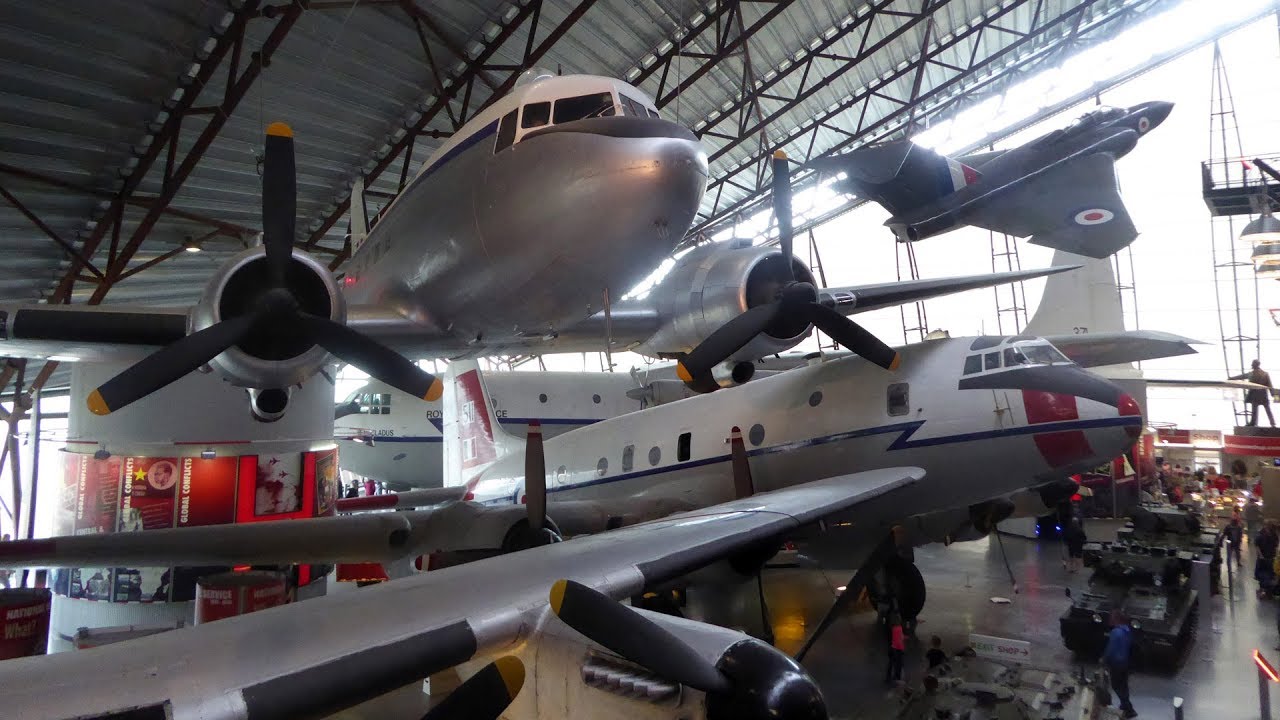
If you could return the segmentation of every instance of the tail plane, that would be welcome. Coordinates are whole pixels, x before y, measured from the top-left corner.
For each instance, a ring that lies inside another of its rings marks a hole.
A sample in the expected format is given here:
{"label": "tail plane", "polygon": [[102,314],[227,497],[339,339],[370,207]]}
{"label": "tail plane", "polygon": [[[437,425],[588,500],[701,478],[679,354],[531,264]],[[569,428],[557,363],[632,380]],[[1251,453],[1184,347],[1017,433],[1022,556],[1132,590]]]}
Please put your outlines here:
{"label": "tail plane", "polygon": [[457,360],[449,363],[444,385],[443,406],[444,423],[443,428],[445,471],[444,482],[445,486],[465,484],[498,459],[509,454],[523,450],[523,441],[508,433],[501,427],[481,371],[475,360]]}

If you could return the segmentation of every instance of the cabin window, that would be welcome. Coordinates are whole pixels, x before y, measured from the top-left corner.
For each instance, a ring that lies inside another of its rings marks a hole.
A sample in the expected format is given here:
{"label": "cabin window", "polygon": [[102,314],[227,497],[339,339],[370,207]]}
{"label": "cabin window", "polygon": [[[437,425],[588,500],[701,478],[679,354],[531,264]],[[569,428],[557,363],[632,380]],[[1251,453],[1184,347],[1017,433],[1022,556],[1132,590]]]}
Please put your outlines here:
{"label": "cabin window", "polygon": [[565,465],[562,465],[557,468],[556,473],[556,485],[562,485],[566,482],[567,478],[567,469]]}
{"label": "cabin window", "polygon": [[603,401],[602,400],[601,396],[598,394],[593,394],[592,396],[592,400],[594,404],[599,404]]}
{"label": "cabin window", "polygon": [[562,98],[555,101],[553,113],[553,123],[557,124],[595,117],[611,116],[615,114],[613,95],[608,92],[566,98]]}
{"label": "cabin window", "polygon": [[821,404],[823,399],[823,395],[821,390],[814,391],[809,397],[808,401],[809,407],[816,407]]}
{"label": "cabin window", "polygon": [[890,416],[901,416],[909,413],[909,383],[895,383],[889,385],[887,391],[887,411]]}
{"label": "cabin window", "polygon": [[971,355],[966,357],[965,361],[963,374],[968,375],[978,373],[982,371],[982,355]]}
{"label": "cabin window", "polygon": [[523,107],[521,121],[521,127],[525,129],[540,127],[545,125],[549,122],[550,116],[550,102],[539,102],[537,103],[531,103]]}
{"label": "cabin window", "polygon": [[516,132],[516,123],[517,111],[513,110],[502,118],[499,124],[494,152],[496,153],[508,148],[513,144]]}
{"label": "cabin window", "polygon": [[651,466],[657,466],[661,460],[661,449],[657,446],[652,446],[648,454],[648,459]]}
{"label": "cabin window", "polygon": [[608,462],[607,458],[603,457],[599,459],[597,466],[597,477],[603,477],[607,473],[608,469]]}
{"label": "cabin window", "polygon": [[540,393],[539,396],[539,402],[544,404],[548,402],[548,396],[544,393]]}
{"label": "cabin window", "polygon": [[628,445],[624,447],[622,454],[622,462],[621,471],[625,473],[631,471],[633,467],[635,445]]}
{"label": "cabin window", "polygon": [[984,356],[984,364],[985,370],[999,369],[1001,367],[1000,362],[1000,352],[998,351],[986,353]]}
{"label": "cabin window", "polygon": [[691,432],[686,432],[678,435],[677,454],[677,458],[678,462],[683,462],[689,460],[691,453]]}
{"label": "cabin window", "polygon": [[360,406],[360,410],[361,414],[384,415],[390,414],[391,395],[386,393],[367,393],[358,396],[358,402]]}
{"label": "cabin window", "polygon": [[763,442],[765,435],[765,429],[762,424],[756,423],[750,429],[748,435],[749,442],[754,446],[759,446]]}

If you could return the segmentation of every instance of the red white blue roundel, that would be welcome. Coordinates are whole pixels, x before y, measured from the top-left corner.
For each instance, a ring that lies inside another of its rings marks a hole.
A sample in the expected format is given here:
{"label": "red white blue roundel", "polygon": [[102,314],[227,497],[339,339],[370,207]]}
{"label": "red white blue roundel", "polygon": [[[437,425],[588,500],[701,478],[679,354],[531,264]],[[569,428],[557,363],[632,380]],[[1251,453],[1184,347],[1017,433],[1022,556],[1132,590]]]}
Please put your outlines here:
{"label": "red white blue roundel", "polygon": [[1115,216],[1113,212],[1102,208],[1089,208],[1078,212],[1073,216],[1073,220],[1076,224],[1084,226],[1100,225],[1111,221]]}
{"label": "red white blue roundel", "polygon": [[1140,133],[1145,133],[1150,129],[1151,125],[1150,120],[1145,116],[1139,118],[1137,128]]}

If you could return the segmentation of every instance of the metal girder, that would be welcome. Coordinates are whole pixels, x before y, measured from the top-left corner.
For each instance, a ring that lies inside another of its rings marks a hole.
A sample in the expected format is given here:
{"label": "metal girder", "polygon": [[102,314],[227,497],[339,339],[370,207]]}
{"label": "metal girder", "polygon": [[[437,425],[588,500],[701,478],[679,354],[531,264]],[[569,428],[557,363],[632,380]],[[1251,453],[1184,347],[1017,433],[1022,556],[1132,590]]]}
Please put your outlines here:
{"label": "metal girder", "polygon": [[103,273],[87,258],[82,255],[80,251],[61,237],[24,204],[4,187],[0,185],[0,195],[64,251],[64,254],[74,262],[78,262],[99,280],[105,279]]}
{"label": "metal girder", "polygon": [[[719,62],[741,50],[745,50],[747,41],[793,4],[794,0],[716,0],[702,19],[691,27],[688,32],[665,51],[656,53],[652,62],[628,74],[628,81],[637,87],[659,73],[658,87],[653,94],[657,108],[661,109],[705,75]],[[668,90],[668,82],[673,65],[679,58],[703,60],[702,64],[687,73],[678,73],[678,84]],[[742,5],[759,5],[768,6],[767,10],[749,26],[745,26],[742,17]],[[714,49],[710,53],[698,51],[692,48],[708,45]]]}
{"label": "metal girder", "polygon": [[[690,236],[712,235],[722,224],[766,206],[768,199],[763,182],[746,184],[739,178],[767,161],[773,150],[808,139],[802,161],[811,159],[819,130],[827,128],[845,136],[833,146],[821,149],[824,154],[883,139],[903,129],[908,121],[934,114],[961,98],[965,83],[987,67],[1006,62],[1005,73],[1077,42],[1080,25],[1097,5],[1106,5],[1105,0],[1083,0],[1058,14],[1046,16],[1043,0],[1014,0],[920,50],[914,57],[784,135],[774,135],[770,146],[756,152],[712,180],[707,190],[715,199],[711,212],[695,225]],[[921,11],[908,17],[903,25],[873,45],[868,44],[870,22],[892,0],[878,0],[862,15],[773,77],[730,106],[711,115],[701,132],[725,139],[726,144],[711,154],[712,161],[721,158],[751,135],[796,109],[809,97],[911,27],[926,21],[931,13],[951,0],[922,0]],[[920,73],[928,65],[948,72],[950,76],[924,91],[913,82],[912,91],[905,96],[892,95],[894,84]],[[1035,7],[1031,30],[1024,34],[1013,33],[999,23],[1022,6]],[[863,33],[858,53],[852,56],[833,55],[830,50],[836,39],[859,31]],[[1016,36],[1011,43],[984,57],[977,57],[985,32]],[[1100,18],[1086,29],[1091,33],[1098,32],[1129,11],[1152,4],[1157,0],[1138,1]],[[782,103],[763,120],[751,123],[746,111],[763,96]],[[973,48],[963,66],[940,59],[949,50],[969,47]],[[872,100],[888,100],[897,106],[881,117],[868,118]],[[746,195],[721,207],[720,198],[726,184],[741,189]],[[818,77],[816,59],[838,62],[834,69]],[[737,117],[738,133],[714,132],[716,127]],[[798,171],[792,183],[800,185],[811,181],[812,172]],[[837,120],[842,115],[859,118],[853,128],[841,127]],[[783,94],[784,80],[798,80],[797,91]]]}
{"label": "metal girder", "polygon": [[[303,12],[304,7],[300,0],[295,0],[285,7],[272,6],[269,13],[264,8],[263,17],[279,17],[259,51],[252,53],[250,60],[242,71],[237,72],[242,38],[234,44],[232,62],[228,68],[227,83],[218,111],[209,115],[207,123],[179,164],[174,161],[179,138],[176,134],[169,140],[169,154],[161,191],[138,224],[127,242],[117,253],[113,252],[106,272],[107,280],[99,284],[87,304],[99,304],[114,284],[125,275],[128,264],[161,216],[228,120]],[[74,283],[73,279],[66,290],[68,297]]]}
{"label": "metal girder", "polygon": [[[492,91],[484,103],[474,109],[478,112],[513,87],[523,70],[537,63],[566,32],[595,4],[595,0],[582,0],[535,46],[541,16],[542,0],[531,0],[516,6],[517,10],[509,18],[498,22],[498,31],[489,39],[481,40],[481,48],[459,73],[444,80],[427,108],[412,114],[417,116],[414,121],[401,124],[406,133],[384,152],[374,154],[376,160],[372,169],[363,173],[364,187],[369,188],[396,159],[411,146],[417,135],[429,133],[428,125],[444,111],[460,125],[472,116],[475,83],[487,72],[504,78]],[[520,63],[516,65],[491,63],[493,57],[521,27],[527,25],[526,40]],[[350,207],[350,194],[323,218],[304,244],[304,248],[313,249]],[[349,243],[331,263],[330,268],[335,269],[350,256]],[[402,168],[401,176],[406,176],[406,169]]]}

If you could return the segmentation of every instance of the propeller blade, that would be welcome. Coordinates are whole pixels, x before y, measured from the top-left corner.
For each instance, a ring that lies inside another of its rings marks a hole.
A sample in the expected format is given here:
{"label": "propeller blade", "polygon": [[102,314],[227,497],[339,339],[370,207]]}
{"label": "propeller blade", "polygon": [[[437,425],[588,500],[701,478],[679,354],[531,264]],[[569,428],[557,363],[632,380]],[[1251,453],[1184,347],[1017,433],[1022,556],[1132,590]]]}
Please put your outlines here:
{"label": "propeller blade", "polygon": [[731,461],[736,499],[741,499],[753,495],[755,491],[749,461],[743,440],[741,431],[738,426],[734,426],[731,431],[731,435],[729,440],[731,448]]}
{"label": "propeller blade", "polygon": [[426,713],[420,720],[497,720],[513,701],[522,688],[525,678],[525,667],[519,659],[513,656],[503,656],[486,666],[455,689],[440,703]]}
{"label": "propeller blade", "polygon": [[210,327],[177,340],[134,364],[91,392],[86,400],[89,410],[97,415],[106,415],[148,395],[197,369],[230,347],[242,341],[258,318],[258,314],[252,313],[219,322]]}
{"label": "propeller blade", "polygon": [[571,580],[558,580],[550,591],[550,604],[553,611],[562,621],[586,637],[625,658],[667,679],[708,693],[723,693],[730,689],[729,680],[711,663],[665,629],[596,590]]}
{"label": "propeller blade", "polygon": [[442,397],[443,385],[440,379],[422,369],[399,353],[345,325],[325,318],[300,312],[300,317],[311,339],[335,356],[375,378],[402,391],[429,401],[434,401]]}
{"label": "propeller blade", "polygon": [[796,280],[793,263],[793,220],[791,196],[790,168],[786,153],[782,150],[776,150],[773,156],[772,193],[774,211],[777,221],[782,254],[787,260],[787,269],[791,279]]}
{"label": "propeller blade", "polygon": [[779,303],[773,302],[753,307],[729,321],[717,329],[682,359],[677,364],[677,376],[686,383],[691,383],[695,377],[709,375],[713,367],[726,359],[743,347],[766,328],[775,318],[780,308]]}
{"label": "propeller blade", "polygon": [[262,205],[263,233],[266,258],[275,287],[284,287],[291,258],[295,232],[296,204],[296,176],[292,130],[286,123],[276,122],[267,126],[262,176]]}
{"label": "propeller blade", "polygon": [[529,528],[532,537],[542,537],[541,529],[546,525],[547,487],[542,431],[538,420],[531,420],[528,426],[525,459],[525,498]]}
{"label": "propeller blade", "polygon": [[856,323],[838,312],[816,302],[806,305],[804,311],[809,322],[842,346],[881,367],[891,371],[897,370],[901,359],[899,353]]}

